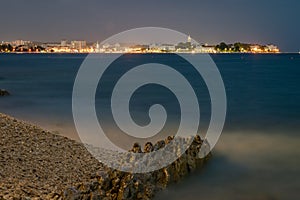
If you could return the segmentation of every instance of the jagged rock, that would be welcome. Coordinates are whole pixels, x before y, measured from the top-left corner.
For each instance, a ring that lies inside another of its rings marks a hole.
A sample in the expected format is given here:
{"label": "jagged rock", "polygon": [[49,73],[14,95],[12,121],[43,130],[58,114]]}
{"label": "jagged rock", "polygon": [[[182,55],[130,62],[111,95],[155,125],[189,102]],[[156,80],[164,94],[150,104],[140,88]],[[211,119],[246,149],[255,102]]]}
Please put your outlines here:
{"label": "jagged rock", "polygon": [[[132,200],[141,199],[145,200],[153,198],[156,192],[163,189],[173,182],[177,182],[189,173],[201,167],[211,155],[204,157],[210,150],[208,142],[196,136],[187,150],[173,147],[165,151],[163,159],[167,159],[169,153],[174,153],[181,156],[171,164],[159,170],[143,174],[137,174],[127,173],[107,168],[91,155],[83,145],[74,141],[38,128],[2,114],[0,114],[0,192],[0,199],[25,199],[29,196],[31,199],[72,200],[79,200],[89,199],[96,200],[100,199],[113,200]],[[154,151],[167,147],[170,142],[180,146],[185,143],[187,139],[171,136],[154,144],[149,142],[144,145],[143,152],[140,144],[136,143],[132,147],[131,152],[144,156]],[[133,159],[129,155],[128,160]]]}
{"label": "jagged rock", "polygon": [[[205,144],[209,147],[208,143],[203,141],[199,136],[196,136],[187,150],[174,162],[166,167],[156,171],[143,174],[134,174],[112,170],[108,170],[107,175],[103,174],[96,176],[99,184],[94,187],[84,187],[80,184],[79,190],[81,193],[81,199],[83,199],[87,193],[86,188],[89,188],[89,192],[94,195],[94,193],[98,195],[99,199],[114,200],[134,200],[138,199],[149,200],[153,198],[156,192],[165,188],[171,183],[179,181],[189,173],[195,170],[203,165],[206,159],[201,157],[200,147]],[[164,140],[159,141],[153,145],[149,142],[144,145],[144,152],[142,152],[140,144],[135,143],[130,151],[135,153],[149,153],[163,148],[172,141],[175,140],[174,136],[170,136]],[[181,138],[177,138],[178,145],[181,145],[185,140]],[[95,193],[95,191],[102,191],[99,193]]]}
{"label": "jagged rock", "polygon": [[162,141],[158,141],[153,147],[153,150],[156,151],[163,148],[164,146],[165,148],[165,141],[164,140],[160,140]]}
{"label": "jagged rock", "polygon": [[7,90],[1,89],[0,90],[0,96],[9,96],[10,94]]}
{"label": "jagged rock", "polygon": [[169,144],[174,138],[174,136],[168,136],[165,140],[165,144]]}
{"label": "jagged rock", "polygon": [[141,146],[140,144],[136,143],[134,143],[133,147],[130,151],[130,152],[137,153],[142,153]]}
{"label": "jagged rock", "polygon": [[[68,188],[64,191],[63,196],[64,199],[69,200],[75,200],[80,199],[80,193],[82,192],[80,192],[74,188],[73,187],[69,187],[71,188]],[[52,198],[51,199],[54,197],[49,196],[48,198]]]}
{"label": "jagged rock", "polygon": [[144,151],[145,153],[149,153],[153,151],[153,144],[151,142],[147,142],[144,147]]}

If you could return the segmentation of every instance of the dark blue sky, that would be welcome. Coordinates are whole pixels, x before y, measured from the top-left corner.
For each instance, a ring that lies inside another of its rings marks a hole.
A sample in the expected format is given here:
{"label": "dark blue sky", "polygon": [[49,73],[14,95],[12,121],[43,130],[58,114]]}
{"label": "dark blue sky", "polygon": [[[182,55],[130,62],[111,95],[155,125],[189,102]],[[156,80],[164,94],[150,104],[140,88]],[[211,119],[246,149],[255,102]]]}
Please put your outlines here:
{"label": "dark blue sky", "polygon": [[64,38],[69,39],[83,39],[89,41],[101,41],[110,36],[125,30],[139,27],[154,26],[170,28],[190,35],[199,42],[212,43],[218,43],[222,41],[229,42],[233,42],[237,41],[267,44],[268,43],[275,43],[284,51],[300,51],[300,28],[299,24],[300,14],[300,0],[185,0],[118,0],[103,1],[99,0],[53,0],[49,1],[37,0],[1,0],[0,25],[1,25],[0,36],[0,40],[12,40],[17,39],[47,41],[59,41]]}

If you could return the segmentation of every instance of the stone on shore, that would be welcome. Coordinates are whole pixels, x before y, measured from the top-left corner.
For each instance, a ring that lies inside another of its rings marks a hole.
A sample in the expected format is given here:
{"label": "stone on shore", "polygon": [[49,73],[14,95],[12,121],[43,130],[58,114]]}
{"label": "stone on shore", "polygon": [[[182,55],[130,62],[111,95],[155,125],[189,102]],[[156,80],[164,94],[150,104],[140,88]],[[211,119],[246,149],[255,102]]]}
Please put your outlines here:
{"label": "stone on shore", "polygon": [[[155,193],[165,188],[170,184],[181,180],[188,174],[203,166],[204,164],[211,155],[210,152],[204,159],[199,149],[203,146],[205,150],[209,150],[209,146],[207,142],[203,140],[197,135],[193,140],[192,144],[189,147],[175,162],[159,170],[143,174],[134,174],[127,172],[123,172],[111,169],[108,169],[108,174],[98,174],[93,181],[86,183],[81,183],[73,187],[68,188],[63,195],[63,199],[90,199],[90,197],[96,197],[93,199],[120,200],[128,199],[129,200],[138,200],[136,199],[145,200],[154,198]],[[145,144],[143,152],[141,146],[137,143],[134,144],[132,149],[128,152],[138,153],[147,153],[158,150],[162,148],[173,140],[179,140],[178,144],[186,139],[182,138],[175,138],[170,136],[164,141],[158,141],[154,146],[149,142]]]}
{"label": "stone on shore", "polygon": [[0,90],[0,96],[9,96],[10,94],[7,90],[1,89]]}
{"label": "stone on shore", "polygon": [[[51,199],[56,200],[65,199],[69,200],[84,199],[122,200],[125,199],[133,200],[138,199],[153,199],[156,192],[165,188],[171,183],[180,181],[188,174],[201,167],[210,156],[210,154],[204,158],[200,148],[202,147],[209,152],[209,145],[198,136],[194,138],[189,148],[174,162],[168,166],[156,171],[143,174],[135,174],[123,172],[106,167],[90,154],[86,147],[82,144],[59,135],[53,134],[40,128],[21,121],[0,113],[0,200],[7,199],[27,199],[38,200]],[[163,148],[172,141],[177,141],[179,145],[186,139],[182,138],[176,138],[170,136],[165,140],[161,140],[154,144],[148,142],[143,147],[136,142],[130,152],[146,154]]]}

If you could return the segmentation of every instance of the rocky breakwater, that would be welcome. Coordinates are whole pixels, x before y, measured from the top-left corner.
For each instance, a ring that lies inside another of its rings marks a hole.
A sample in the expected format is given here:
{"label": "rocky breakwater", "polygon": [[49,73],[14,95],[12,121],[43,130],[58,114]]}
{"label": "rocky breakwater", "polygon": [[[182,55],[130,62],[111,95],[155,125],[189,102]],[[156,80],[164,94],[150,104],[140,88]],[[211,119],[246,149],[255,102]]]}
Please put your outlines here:
{"label": "rocky breakwater", "polygon": [[[206,161],[210,158],[211,154],[208,153],[210,149],[208,143],[204,141],[198,136],[196,136],[187,150],[174,162],[166,167],[152,172],[136,174],[110,169],[108,168],[106,172],[97,172],[91,177],[91,181],[85,183],[81,183],[73,187],[66,189],[62,195],[63,199],[73,200],[85,199],[122,200],[126,199],[131,200],[141,199],[145,200],[153,198],[156,192],[165,188],[171,183],[177,182],[184,178],[188,174],[202,167]],[[166,140],[158,141],[154,146],[151,142],[146,143],[143,149],[141,147],[138,143],[134,144],[132,149],[129,151],[136,153],[149,153],[164,148],[166,144],[174,140],[178,144],[187,141],[183,138],[176,138],[169,136]],[[207,155],[205,158],[203,154]],[[165,157],[161,158],[165,160]]]}
{"label": "rocky breakwater", "polygon": [[1,89],[0,90],[0,96],[9,96],[10,94],[7,90]]}
{"label": "rocky breakwater", "polygon": [[[132,199],[152,199],[156,192],[163,189],[169,184],[180,180],[189,173],[203,166],[210,154],[204,158],[201,154],[205,153],[199,148],[209,151],[209,145],[199,137],[194,138],[189,148],[175,161],[171,164],[159,170],[143,174],[129,173],[123,172],[106,167],[102,164],[93,156],[89,152],[84,145],[59,135],[53,134],[38,127],[0,113],[0,200],[8,199],[19,200],[42,200],[51,199],[56,200],[65,199],[69,200],[84,199],[91,199],[95,200],[100,199],[109,200]],[[170,142],[175,141],[180,143],[186,140],[182,138],[177,138],[169,137],[165,140],[160,141],[155,144],[147,143],[143,148],[138,144],[134,144],[131,152],[143,154],[147,155],[153,152],[163,148]],[[168,159],[166,154],[162,159]]]}

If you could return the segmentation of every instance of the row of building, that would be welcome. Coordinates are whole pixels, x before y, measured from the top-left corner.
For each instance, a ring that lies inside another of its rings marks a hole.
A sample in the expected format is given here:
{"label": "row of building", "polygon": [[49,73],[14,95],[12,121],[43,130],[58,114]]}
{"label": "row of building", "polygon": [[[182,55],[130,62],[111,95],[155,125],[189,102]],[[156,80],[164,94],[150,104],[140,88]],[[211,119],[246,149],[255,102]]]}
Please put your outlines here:
{"label": "row of building", "polygon": [[95,50],[92,45],[87,44],[87,42],[82,40],[76,40],[68,42],[67,40],[63,40],[59,43],[53,42],[55,43],[48,42],[46,43],[29,41],[21,40],[16,40],[14,41],[6,42],[2,41],[0,45],[5,45],[8,47],[7,50],[9,52],[30,52],[34,51],[48,53],[85,53],[94,52]]}
{"label": "row of building", "polygon": [[[118,43],[114,44],[110,44],[108,43],[101,45],[98,42],[94,43],[88,43],[83,40],[77,40],[71,41],[63,40],[58,43],[46,43],[27,41],[21,40],[17,40],[9,42],[2,42],[2,44],[11,45],[8,51],[23,52],[31,52],[60,53],[165,53],[170,53],[174,52],[183,53],[214,53],[225,52],[223,53],[237,52],[233,45],[227,47],[227,48],[220,50],[217,45],[200,44],[193,44],[191,39],[192,38],[188,37],[186,42],[180,42],[177,44],[148,44],[144,45],[136,44],[122,44]],[[277,46],[270,44],[272,45],[249,45],[244,49],[242,48],[238,50],[238,52],[251,53],[276,53],[281,52]]]}

